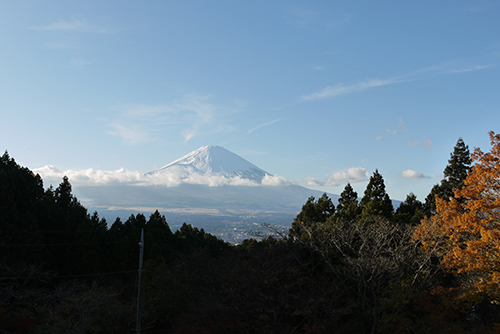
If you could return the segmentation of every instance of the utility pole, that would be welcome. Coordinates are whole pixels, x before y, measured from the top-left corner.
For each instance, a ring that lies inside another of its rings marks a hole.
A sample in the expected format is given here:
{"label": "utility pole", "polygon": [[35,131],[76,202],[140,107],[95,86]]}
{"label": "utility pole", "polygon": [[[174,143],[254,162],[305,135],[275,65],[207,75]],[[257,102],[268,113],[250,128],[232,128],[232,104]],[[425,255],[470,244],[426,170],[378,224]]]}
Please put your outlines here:
{"label": "utility pole", "polygon": [[144,229],[141,229],[141,239],[139,244],[140,246],[139,267],[138,272],[138,286],[137,309],[136,333],[139,334],[141,333],[141,328],[142,306],[142,279],[143,267],[144,245]]}

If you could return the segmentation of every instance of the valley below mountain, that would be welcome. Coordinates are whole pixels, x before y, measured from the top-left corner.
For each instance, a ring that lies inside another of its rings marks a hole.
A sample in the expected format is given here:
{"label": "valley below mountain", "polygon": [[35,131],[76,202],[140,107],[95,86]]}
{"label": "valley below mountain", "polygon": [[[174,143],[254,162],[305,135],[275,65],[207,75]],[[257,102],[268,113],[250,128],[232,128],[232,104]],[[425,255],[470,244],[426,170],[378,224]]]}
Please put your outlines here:
{"label": "valley below mountain", "polygon": [[[104,186],[85,186],[75,187],[75,192],[85,206],[91,211],[96,211],[111,224],[118,216],[124,221],[132,214],[142,213],[148,215],[157,210],[166,216],[168,222],[172,229],[177,229],[185,222],[220,237],[229,242],[236,243],[252,235],[256,232],[266,233],[267,229],[261,225],[268,224],[283,228],[289,228],[294,218],[310,196],[321,197],[322,192],[295,185],[277,186],[223,186],[211,187],[206,185],[192,184],[183,184],[173,187],[159,186],[132,186],[128,185]],[[338,195],[329,195],[335,203]]]}

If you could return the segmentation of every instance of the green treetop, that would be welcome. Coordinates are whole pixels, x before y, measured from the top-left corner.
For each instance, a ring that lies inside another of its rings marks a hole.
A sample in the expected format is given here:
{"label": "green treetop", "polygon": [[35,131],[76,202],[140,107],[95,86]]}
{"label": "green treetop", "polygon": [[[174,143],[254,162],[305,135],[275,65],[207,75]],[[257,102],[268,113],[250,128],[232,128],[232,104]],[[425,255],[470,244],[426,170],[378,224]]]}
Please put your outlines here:
{"label": "green treetop", "polygon": [[424,216],[424,207],[423,203],[419,201],[414,193],[409,193],[404,202],[401,203],[399,207],[398,207],[394,216],[394,221],[401,223],[408,224],[417,225]]}
{"label": "green treetop", "polygon": [[435,195],[446,200],[454,197],[453,189],[462,189],[465,180],[472,165],[471,155],[468,147],[464,142],[462,138],[459,138],[454,148],[454,152],[450,154],[450,159],[448,160],[448,164],[444,170],[444,178],[440,184],[435,184],[425,201],[425,208],[428,215],[434,214],[436,207]]}
{"label": "green treetop", "polygon": [[362,217],[373,216],[382,216],[391,219],[394,209],[388,194],[386,193],[384,181],[382,175],[376,170],[370,178],[369,182],[365,190],[364,195],[360,202],[361,214]]}
{"label": "green treetop", "polygon": [[335,211],[335,206],[325,192],[320,198],[316,201],[314,196],[309,197],[306,203],[302,207],[301,211],[294,220],[292,227],[291,234],[297,237],[302,234],[302,226],[307,227],[320,223],[325,223],[330,217],[334,215]]}
{"label": "green treetop", "polygon": [[345,187],[338,200],[337,210],[336,211],[335,220],[340,219],[345,219],[350,220],[355,218],[359,213],[358,198],[358,194],[354,190],[349,182]]}

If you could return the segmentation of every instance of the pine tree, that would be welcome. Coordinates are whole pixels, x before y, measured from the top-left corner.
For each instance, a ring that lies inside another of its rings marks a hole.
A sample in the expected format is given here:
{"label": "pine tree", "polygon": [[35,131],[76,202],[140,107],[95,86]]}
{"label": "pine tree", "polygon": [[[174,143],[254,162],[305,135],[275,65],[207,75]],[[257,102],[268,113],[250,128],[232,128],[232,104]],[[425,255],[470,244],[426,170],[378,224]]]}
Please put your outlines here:
{"label": "pine tree", "polygon": [[407,195],[407,196],[404,202],[401,203],[399,207],[398,207],[394,216],[394,221],[399,223],[410,224],[415,225],[419,223],[424,216],[424,207],[423,203],[418,200],[415,194],[411,193]]}
{"label": "pine tree", "polygon": [[147,258],[161,258],[165,261],[168,257],[169,253],[169,248],[172,238],[173,234],[168,224],[165,216],[160,214],[160,213],[157,209],[150,217],[145,227],[145,238],[146,246],[145,253]]}
{"label": "pine tree", "polygon": [[338,204],[336,209],[335,220],[343,219],[348,220],[354,219],[359,213],[358,198],[358,194],[354,190],[349,182],[345,187],[338,200]]}
{"label": "pine tree", "polygon": [[471,168],[472,162],[471,155],[468,147],[464,142],[462,138],[459,138],[454,148],[453,153],[450,153],[450,159],[448,160],[448,164],[444,170],[444,179],[438,184],[434,185],[425,201],[425,208],[428,216],[434,214],[436,207],[436,196],[446,200],[454,198],[454,189],[461,189],[468,174]]}
{"label": "pine tree", "polygon": [[369,182],[365,190],[364,195],[360,202],[361,214],[362,217],[375,216],[382,216],[391,219],[394,209],[388,194],[386,193],[384,181],[382,175],[376,170],[370,178]]}
{"label": "pine tree", "polygon": [[302,233],[302,226],[307,227],[320,223],[325,223],[328,219],[334,215],[335,211],[335,206],[325,192],[320,198],[316,201],[314,196],[309,197],[305,204],[303,206],[301,212],[297,215],[292,224],[291,234],[296,237],[299,237]]}
{"label": "pine tree", "polygon": [[[43,244],[45,241],[41,228],[41,214],[45,209],[42,201],[44,193],[42,180],[40,176],[35,174],[28,169],[17,164],[15,160],[6,151],[0,158],[0,244]],[[40,261],[47,253],[45,247],[42,246],[38,247],[0,247],[0,264],[25,263],[31,263]]]}
{"label": "pine tree", "polygon": [[333,204],[331,199],[328,197],[326,193],[324,193],[318,200],[315,207],[318,218],[319,217],[318,221],[322,222],[326,222],[326,220],[334,214],[336,209],[334,204]]}

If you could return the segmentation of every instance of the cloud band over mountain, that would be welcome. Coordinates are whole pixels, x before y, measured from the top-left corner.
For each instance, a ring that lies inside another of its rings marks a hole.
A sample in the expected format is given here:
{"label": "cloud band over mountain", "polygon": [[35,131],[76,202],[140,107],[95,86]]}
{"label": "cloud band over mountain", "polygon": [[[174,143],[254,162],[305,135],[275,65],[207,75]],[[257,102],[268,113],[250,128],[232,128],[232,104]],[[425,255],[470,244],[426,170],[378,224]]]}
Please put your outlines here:
{"label": "cloud band over mountain", "polygon": [[250,180],[240,176],[235,176],[229,177],[224,175],[214,174],[201,174],[189,169],[186,174],[186,170],[178,167],[173,167],[168,173],[158,174],[150,173],[146,174],[138,171],[133,171],[122,168],[112,171],[97,170],[92,168],[83,170],[71,170],[61,171],[53,166],[48,165],[41,168],[33,169],[34,172],[39,174],[46,183],[54,185],[60,183],[63,177],[67,176],[71,184],[77,186],[95,186],[118,185],[143,186],[159,186],[174,187],[184,184],[191,184],[204,185],[212,187],[221,186],[279,186],[293,184],[282,176],[266,174],[261,182],[254,180]]}

